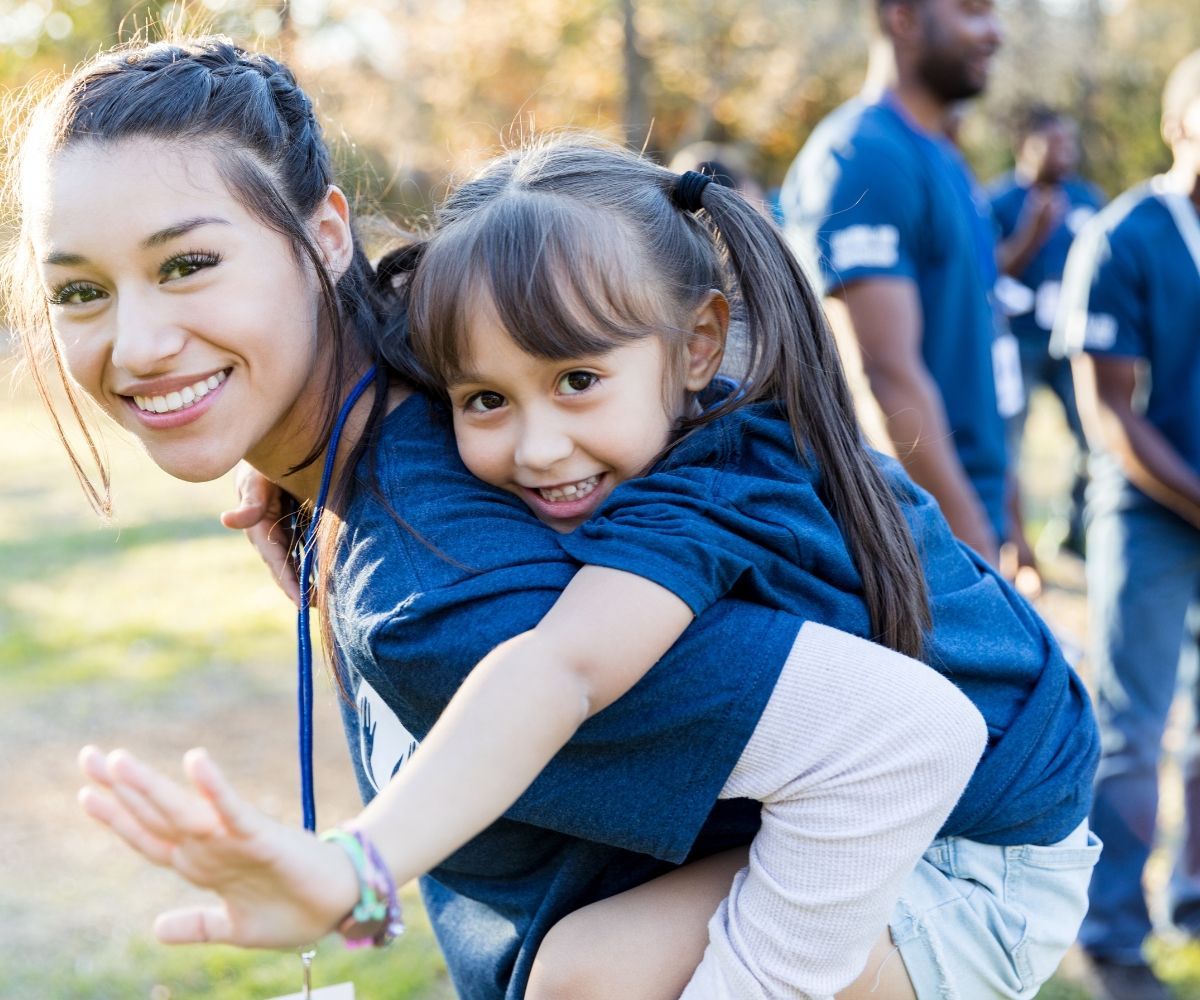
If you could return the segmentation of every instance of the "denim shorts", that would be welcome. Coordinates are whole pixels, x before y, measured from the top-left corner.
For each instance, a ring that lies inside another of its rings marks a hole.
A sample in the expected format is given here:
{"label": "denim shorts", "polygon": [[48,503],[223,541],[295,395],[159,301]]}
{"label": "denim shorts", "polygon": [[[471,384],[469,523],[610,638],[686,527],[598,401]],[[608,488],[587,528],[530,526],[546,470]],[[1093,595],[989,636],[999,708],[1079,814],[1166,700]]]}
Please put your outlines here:
{"label": "denim shorts", "polygon": [[996,998],[1031,999],[1051,976],[1074,939],[1087,908],[1087,886],[1102,845],[1085,823],[1060,842],[1046,846],[993,846],[954,836],[934,841],[906,882],[889,924],[892,938],[900,953],[919,1000],[978,1000]]}

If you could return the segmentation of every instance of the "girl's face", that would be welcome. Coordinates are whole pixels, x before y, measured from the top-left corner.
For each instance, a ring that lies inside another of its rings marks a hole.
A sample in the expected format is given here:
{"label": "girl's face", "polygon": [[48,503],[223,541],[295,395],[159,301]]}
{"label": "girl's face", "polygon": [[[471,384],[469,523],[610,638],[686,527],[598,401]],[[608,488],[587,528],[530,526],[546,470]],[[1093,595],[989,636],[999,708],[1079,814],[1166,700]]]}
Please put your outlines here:
{"label": "girl's face", "polygon": [[73,379],[120,425],[135,435],[160,467],[180,479],[203,482],[220,476],[245,457],[268,476],[277,477],[308,452],[321,416],[317,282],[297,262],[287,241],[253,216],[227,188],[210,154],[152,139],[129,139],[106,145],[83,141],[56,155],[47,174],[27,190],[35,251],[47,299],[51,324]]}
{"label": "girl's face", "polygon": [[709,382],[721,358],[721,338],[694,337],[686,361],[673,364],[666,343],[655,335],[615,347],[603,354],[562,361],[529,355],[514,342],[489,308],[477,308],[468,329],[463,376],[448,386],[459,453],[465,465],[477,478],[520,497],[545,524],[563,533],[573,530],[590,516],[619,483],[642,474],[667,445],[676,421],[683,415],[689,392],[696,392]]}

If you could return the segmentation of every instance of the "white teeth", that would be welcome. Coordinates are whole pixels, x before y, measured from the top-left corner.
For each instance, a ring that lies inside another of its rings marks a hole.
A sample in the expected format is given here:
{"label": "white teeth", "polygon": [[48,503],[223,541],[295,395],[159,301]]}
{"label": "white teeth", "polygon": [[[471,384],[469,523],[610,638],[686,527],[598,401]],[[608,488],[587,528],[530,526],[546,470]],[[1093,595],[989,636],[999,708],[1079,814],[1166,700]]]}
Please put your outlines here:
{"label": "white teeth", "polygon": [[189,407],[222,384],[227,377],[223,371],[181,389],[164,395],[146,396],[135,395],[133,398],[136,406],[143,411],[157,413],[174,412]]}
{"label": "white teeth", "polygon": [[598,484],[599,476],[595,475],[575,483],[559,487],[547,488],[539,488],[538,491],[542,498],[551,502],[557,502],[580,499],[591,493]]}

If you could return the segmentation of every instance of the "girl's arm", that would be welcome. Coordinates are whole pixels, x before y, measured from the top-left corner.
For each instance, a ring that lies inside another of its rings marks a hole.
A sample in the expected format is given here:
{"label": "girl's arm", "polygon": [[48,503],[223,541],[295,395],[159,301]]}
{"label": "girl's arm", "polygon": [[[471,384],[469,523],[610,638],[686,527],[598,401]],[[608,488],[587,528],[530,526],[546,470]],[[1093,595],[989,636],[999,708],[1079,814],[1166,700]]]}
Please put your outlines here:
{"label": "girl's arm", "polygon": [[422,875],[500,817],[518,798],[585,721],[632,688],[671,647],[693,619],[685,602],[659,585],[622,571],[585,565],[536,628],[503,643],[485,657],[469,675],[413,757],[355,822],[379,847],[398,882]]}
{"label": "girl's arm", "polygon": [[[379,847],[398,885],[429,870],[503,815],[585,720],[627,692],[675,642],[693,618],[688,605],[663,587],[622,571],[589,566],[581,569],[537,627],[498,646],[474,668],[415,754],[354,823]],[[161,915],[155,933],[168,942],[222,941],[252,947],[298,947],[331,930],[358,899],[353,867],[339,848],[269,820],[239,800],[206,755],[194,751],[184,763],[197,794],[191,793],[120,751],[106,758],[90,748],[81,757],[85,772],[98,787],[80,793],[85,809],[154,863],[172,867],[185,878],[222,896],[221,907],[195,907]]]}

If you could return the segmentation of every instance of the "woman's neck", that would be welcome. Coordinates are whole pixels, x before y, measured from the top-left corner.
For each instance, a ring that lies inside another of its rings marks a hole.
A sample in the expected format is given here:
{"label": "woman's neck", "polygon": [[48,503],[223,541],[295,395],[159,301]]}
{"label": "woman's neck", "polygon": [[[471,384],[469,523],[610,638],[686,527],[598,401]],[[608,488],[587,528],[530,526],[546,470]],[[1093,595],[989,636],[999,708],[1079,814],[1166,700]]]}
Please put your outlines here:
{"label": "woman's neck", "polygon": [[[315,460],[298,470],[289,473],[288,468],[311,451],[311,445],[306,450],[300,451],[290,464],[284,465],[277,462],[248,460],[259,472],[302,503],[315,504],[319,495],[327,459],[327,450],[322,450]],[[369,384],[346,415],[340,430],[336,435],[336,453],[330,477],[331,482],[337,482],[345,470],[345,463],[366,430],[374,399],[374,389]],[[384,413],[390,412],[410,394],[411,390],[395,385],[388,387]],[[343,401],[350,396],[348,389],[343,396]]]}

